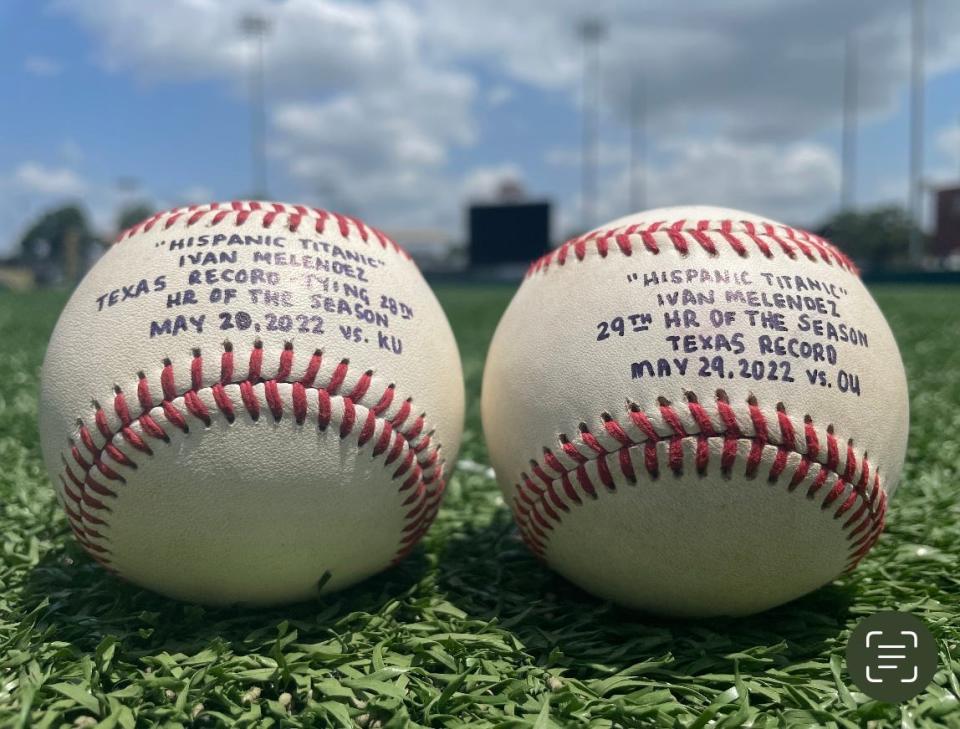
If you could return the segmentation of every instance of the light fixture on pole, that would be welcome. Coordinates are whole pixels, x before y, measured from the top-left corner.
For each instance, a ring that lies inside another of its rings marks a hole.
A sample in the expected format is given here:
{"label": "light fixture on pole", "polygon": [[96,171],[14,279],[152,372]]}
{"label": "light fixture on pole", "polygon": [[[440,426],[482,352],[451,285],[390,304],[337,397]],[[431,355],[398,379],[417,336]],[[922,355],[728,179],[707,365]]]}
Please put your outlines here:
{"label": "light fixture on pole", "polygon": [[605,24],[599,18],[585,18],[578,24],[577,29],[584,46],[584,64],[582,110],[582,197],[581,226],[585,231],[594,225],[596,209],[597,143],[599,120],[599,45],[606,32]]}
{"label": "light fixture on pole", "polygon": [[631,86],[630,131],[629,157],[630,161],[629,180],[630,212],[638,212],[646,206],[646,98],[645,87],[642,81],[635,79]]}
{"label": "light fixture on pole", "polygon": [[253,43],[250,66],[251,144],[252,180],[252,197],[268,197],[266,154],[266,114],[264,92],[264,39],[270,28],[270,21],[261,15],[247,14],[240,18],[240,29]]}
{"label": "light fixture on pole", "polygon": [[855,38],[851,32],[846,38],[844,57],[843,90],[843,121],[841,145],[841,212],[850,210],[854,207],[856,184],[856,146],[858,99],[858,78],[857,47]]}

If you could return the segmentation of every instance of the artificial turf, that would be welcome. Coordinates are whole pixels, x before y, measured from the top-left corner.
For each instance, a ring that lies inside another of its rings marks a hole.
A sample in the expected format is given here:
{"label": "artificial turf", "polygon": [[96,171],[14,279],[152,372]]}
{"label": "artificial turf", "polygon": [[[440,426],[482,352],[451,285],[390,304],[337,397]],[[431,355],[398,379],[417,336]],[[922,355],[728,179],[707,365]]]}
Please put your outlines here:
{"label": "artificial turf", "polygon": [[[211,609],[170,601],[120,582],[102,571],[72,541],[41,464],[36,428],[38,372],[45,343],[66,295],[55,292],[0,296],[0,726],[291,726],[398,727],[411,725],[500,727],[767,726],[960,726],[960,317],[960,288],[881,288],[875,293],[899,339],[911,383],[912,426],[905,478],[892,504],[886,534],[853,574],[792,604],[744,620],[681,621],[647,619],[596,600],[541,567],[520,543],[495,485],[482,468],[486,455],[479,423],[479,388],[485,347],[512,291],[506,288],[441,288],[463,355],[469,402],[461,468],[450,484],[443,510],[421,546],[403,564],[350,590],[313,603],[268,610]],[[855,689],[844,668],[844,641],[860,617],[885,609],[909,610],[922,617],[940,642],[940,666],[933,683],[919,697],[898,706],[873,701]]]}

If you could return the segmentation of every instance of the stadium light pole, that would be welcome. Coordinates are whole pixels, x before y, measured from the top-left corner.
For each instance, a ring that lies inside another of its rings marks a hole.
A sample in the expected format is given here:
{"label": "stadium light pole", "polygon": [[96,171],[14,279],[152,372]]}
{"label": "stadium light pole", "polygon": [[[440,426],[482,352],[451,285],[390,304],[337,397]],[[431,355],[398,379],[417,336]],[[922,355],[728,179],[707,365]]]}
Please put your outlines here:
{"label": "stadium light pole", "polygon": [[923,73],[924,47],[924,25],[923,0],[913,0],[911,18],[911,62],[910,151],[908,201],[909,215],[912,222],[909,245],[909,258],[914,265],[919,264],[922,258],[921,219],[921,200],[922,196],[921,181],[923,161],[924,87]]}
{"label": "stadium light pole", "polygon": [[252,49],[249,73],[251,116],[251,150],[253,197],[268,197],[266,154],[266,113],[264,91],[264,39],[270,28],[270,21],[262,15],[248,14],[241,17],[240,22],[241,31],[252,41]]}
{"label": "stadium light pole", "polygon": [[846,36],[844,59],[843,90],[843,121],[841,158],[842,162],[841,175],[841,203],[840,208],[842,212],[852,209],[854,202],[856,183],[856,146],[858,99],[858,73],[856,40],[852,33]]}
{"label": "stadium light pole", "polygon": [[599,18],[587,18],[580,22],[577,29],[584,46],[584,60],[582,114],[582,169],[581,192],[582,198],[581,225],[585,231],[594,225],[596,193],[597,161],[597,142],[599,122],[599,83],[600,79],[599,46],[606,29],[604,24]]}
{"label": "stadium light pole", "polygon": [[643,209],[646,203],[646,101],[645,88],[642,81],[635,79],[631,88],[630,137],[630,212],[637,212]]}

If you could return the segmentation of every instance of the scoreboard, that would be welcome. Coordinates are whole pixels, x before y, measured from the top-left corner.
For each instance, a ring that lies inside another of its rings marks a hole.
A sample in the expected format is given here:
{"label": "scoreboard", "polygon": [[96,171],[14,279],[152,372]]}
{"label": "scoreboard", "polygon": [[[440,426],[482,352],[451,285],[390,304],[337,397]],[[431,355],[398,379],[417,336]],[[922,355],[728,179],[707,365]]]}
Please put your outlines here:
{"label": "scoreboard", "polygon": [[527,201],[514,203],[479,204],[469,207],[469,258],[471,266],[493,266],[501,264],[527,264],[550,250],[550,203]]}

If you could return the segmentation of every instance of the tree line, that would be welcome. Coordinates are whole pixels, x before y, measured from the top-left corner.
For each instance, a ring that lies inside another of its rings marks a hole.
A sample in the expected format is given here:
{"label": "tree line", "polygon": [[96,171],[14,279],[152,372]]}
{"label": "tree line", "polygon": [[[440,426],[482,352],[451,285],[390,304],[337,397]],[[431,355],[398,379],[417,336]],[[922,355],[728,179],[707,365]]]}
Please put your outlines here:
{"label": "tree line", "polygon": [[115,221],[115,231],[108,231],[109,239],[105,239],[94,230],[85,211],[77,205],[66,205],[51,209],[40,215],[21,237],[12,259],[7,262],[32,268],[36,282],[41,285],[74,284],[119,232],[137,223],[153,214],[153,208],[147,203],[141,202],[132,204],[121,209]]}
{"label": "tree line", "polygon": [[[76,282],[118,233],[153,214],[154,208],[144,201],[122,208],[115,221],[115,230],[106,238],[94,231],[84,210],[75,204],[59,207],[44,212],[23,234],[14,255],[8,262],[31,268],[39,285],[71,284]],[[901,206],[889,205],[864,210],[836,212],[815,229],[816,233],[834,242],[868,272],[908,267],[907,248],[914,225],[906,211]],[[924,250],[929,250],[929,241],[924,238]]]}

